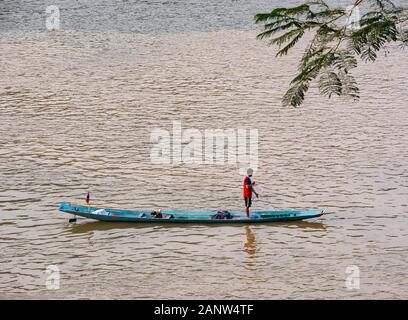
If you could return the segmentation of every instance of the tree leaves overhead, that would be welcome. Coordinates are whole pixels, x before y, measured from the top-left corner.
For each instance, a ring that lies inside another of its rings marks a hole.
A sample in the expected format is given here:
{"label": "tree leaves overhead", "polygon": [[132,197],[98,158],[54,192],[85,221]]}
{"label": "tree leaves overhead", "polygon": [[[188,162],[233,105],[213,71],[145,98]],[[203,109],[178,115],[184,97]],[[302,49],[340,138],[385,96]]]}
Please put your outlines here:
{"label": "tree leaves overhead", "polygon": [[[264,30],[258,34],[257,39],[270,39],[268,44],[278,46],[277,57],[288,54],[290,50],[298,44],[305,34],[312,34],[311,40],[307,43],[307,47],[299,62],[298,73],[291,82],[288,90],[283,98],[283,105],[300,106],[303,102],[312,82],[316,80],[321,94],[329,98],[334,95],[355,99],[359,99],[359,89],[356,81],[351,72],[358,64],[358,59],[362,61],[375,61],[380,50],[384,48],[386,44],[393,42],[399,42],[406,46],[408,42],[408,30],[403,23],[408,21],[407,10],[396,6],[391,0],[356,0],[351,8],[331,8],[324,0],[315,0],[290,8],[275,8],[269,13],[262,13],[255,15],[255,22],[263,25]],[[357,25],[349,23],[355,17],[356,9],[363,5],[365,14],[356,21]]]}

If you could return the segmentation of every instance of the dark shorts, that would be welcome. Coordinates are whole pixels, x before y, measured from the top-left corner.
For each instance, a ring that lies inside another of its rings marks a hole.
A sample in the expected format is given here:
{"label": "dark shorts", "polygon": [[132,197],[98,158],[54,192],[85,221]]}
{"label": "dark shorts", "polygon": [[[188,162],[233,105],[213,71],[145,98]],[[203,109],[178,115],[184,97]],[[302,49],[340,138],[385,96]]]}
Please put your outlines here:
{"label": "dark shorts", "polygon": [[251,207],[252,203],[252,202],[251,198],[247,197],[244,198],[245,203],[245,207]]}

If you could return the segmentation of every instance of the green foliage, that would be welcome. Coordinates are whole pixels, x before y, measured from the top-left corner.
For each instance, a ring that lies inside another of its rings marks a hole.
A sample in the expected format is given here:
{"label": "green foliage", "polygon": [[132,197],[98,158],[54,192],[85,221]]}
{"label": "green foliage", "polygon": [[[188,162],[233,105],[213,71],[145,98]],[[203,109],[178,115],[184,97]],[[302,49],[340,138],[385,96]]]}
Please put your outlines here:
{"label": "green foliage", "polygon": [[[273,9],[270,13],[260,13],[255,16],[255,22],[263,24],[264,30],[258,34],[257,39],[269,39],[269,45],[278,45],[277,57],[285,55],[302,39],[305,34],[313,34],[298,65],[298,73],[291,82],[288,90],[283,98],[283,105],[298,106],[302,104],[312,82],[317,81],[320,93],[329,98],[333,95],[348,97],[354,100],[359,99],[359,89],[356,81],[351,73],[352,69],[357,68],[358,60],[365,61],[375,61],[379,52],[389,43],[400,42],[402,46],[408,46],[408,29],[404,24],[408,19],[407,10],[396,6],[391,0],[356,0],[351,8],[331,8],[322,0],[314,0],[295,7],[287,8],[282,7]],[[352,17],[353,9],[363,7],[364,13],[358,21],[357,27],[348,23]]]}

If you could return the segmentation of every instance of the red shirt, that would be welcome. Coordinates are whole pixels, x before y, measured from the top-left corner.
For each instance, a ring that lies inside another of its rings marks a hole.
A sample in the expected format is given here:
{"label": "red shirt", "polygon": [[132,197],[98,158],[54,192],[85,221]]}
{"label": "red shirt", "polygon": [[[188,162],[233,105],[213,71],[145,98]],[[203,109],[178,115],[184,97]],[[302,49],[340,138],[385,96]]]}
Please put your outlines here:
{"label": "red shirt", "polygon": [[243,183],[243,197],[251,198],[252,194],[252,193],[249,189],[252,183],[250,178],[247,176],[245,176]]}

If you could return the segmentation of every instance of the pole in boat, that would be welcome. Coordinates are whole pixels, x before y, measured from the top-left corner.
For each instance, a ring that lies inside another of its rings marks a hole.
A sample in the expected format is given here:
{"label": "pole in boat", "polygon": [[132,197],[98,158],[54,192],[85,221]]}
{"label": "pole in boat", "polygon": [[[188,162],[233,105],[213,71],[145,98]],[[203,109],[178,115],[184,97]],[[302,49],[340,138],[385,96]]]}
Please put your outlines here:
{"label": "pole in boat", "polygon": [[[88,215],[90,215],[90,194],[88,190],[88,192],[85,200],[88,206]],[[74,217],[75,218],[69,219],[69,223],[72,223],[77,221],[75,214]]]}
{"label": "pole in boat", "polygon": [[86,198],[86,202],[88,206],[88,216],[90,216],[90,192],[88,191]]}

